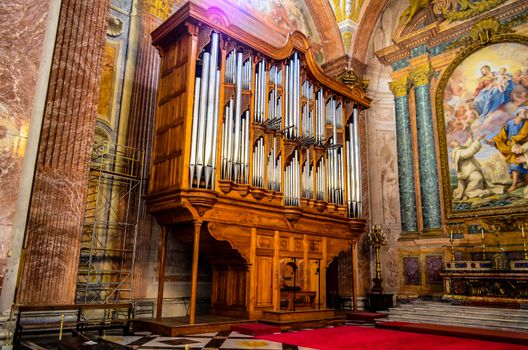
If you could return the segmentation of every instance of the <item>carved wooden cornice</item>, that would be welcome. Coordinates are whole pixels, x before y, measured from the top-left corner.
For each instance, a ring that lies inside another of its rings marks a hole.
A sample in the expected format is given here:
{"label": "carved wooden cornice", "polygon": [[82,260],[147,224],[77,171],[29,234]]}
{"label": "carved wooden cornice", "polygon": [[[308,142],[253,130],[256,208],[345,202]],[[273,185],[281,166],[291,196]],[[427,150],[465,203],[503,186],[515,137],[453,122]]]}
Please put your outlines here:
{"label": "carved wooden cornice", "polygon": [[283,47],[275,47],[261,37],[255,36],[244,31],[240,28],[230,23],[226,15],[219,8],[212,8],[207,10],[193,3],[188,2],[151,34],[154,46],[161,46],[162,42],[173,35],[177,36],[182,34],[182,27],[185,23],[190,22],[202,23],[218,31],[226,34],[230,37],[243,43],[271,58],[277,60],[283,60],[291,56],[294,50],[304,54],[308,68],[315,78],[320,84],[333,90],[360,104],[365,108],[369,107],[371,101],[361,89],[349,87],[335,80],[323,72],[317,63],[312,53],[310,40],[300,32],[296,31],[290,34],[287,41]]}

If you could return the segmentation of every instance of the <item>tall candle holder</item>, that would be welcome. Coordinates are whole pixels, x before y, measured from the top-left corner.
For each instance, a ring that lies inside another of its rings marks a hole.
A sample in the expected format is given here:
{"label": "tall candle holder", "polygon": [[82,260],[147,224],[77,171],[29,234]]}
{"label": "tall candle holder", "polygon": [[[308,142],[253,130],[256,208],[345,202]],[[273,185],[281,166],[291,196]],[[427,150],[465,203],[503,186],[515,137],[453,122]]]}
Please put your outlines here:
{"label": "tall candle holder", "polygon": [[485,261],[486,259],[485,241],[486,239],[484,234],[484,230],[485,229],[481,228],[481,238],[482,246],[481,244],[482,250],[482,261]]}
{"label": "tall candle holder", "polygon": [[379,224],[374,224],[371,231],[367,236],[367,241],[369,245],[375,248],[375,271],[376,275],[373,281],[372,293],[377,293],[381,294],[382,292],[381,264],[380,259],[380,250],[381,246],[386,245],[387,242],[385,234],[383,230]]}
{"label": "tall candle holder", "polygon": [[451,261],[455,261],[454,247],[453,243],[454,241],[453,234],[453,230],[451,227],[450,232],[450,240],[449,238],[450,243]]}
{"label": "tall candle holder", "polygon": [[521,230],[521,236],[523,243],[524,260],[528,260],[528,252],[526,240],[525,227],[526,223],[523,223],[518,225],[518,226]]}
{"label": "tall candle holder", "polygon": [[458,235],[463,234],[463,225],[457,224],[459,225],[450,225],[450,230],[449,228],[450,236],[449,240],[450,242],[451,261],[455,261],[456,259],[454,249],[454,235]]}

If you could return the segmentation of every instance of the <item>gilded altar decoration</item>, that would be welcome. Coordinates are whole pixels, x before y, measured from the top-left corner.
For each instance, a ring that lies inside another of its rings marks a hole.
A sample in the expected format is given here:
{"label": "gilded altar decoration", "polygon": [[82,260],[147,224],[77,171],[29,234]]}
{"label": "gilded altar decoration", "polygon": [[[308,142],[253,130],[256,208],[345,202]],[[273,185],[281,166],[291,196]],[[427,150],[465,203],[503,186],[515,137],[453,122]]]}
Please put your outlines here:
{"label": "gilded altar decoration", "polygon": [[484,211],[486,215],[503,213],[526,212],[528,201],[528,107],[528,42],[525,37],[510,34],[496,35],[492,34],[498,29],[497,23],[487,21],[471,32],[476,42],[459,54],[443,74],[437,90],[436,101],[441,158],[444,184],[447,218],[470,216],[479,211]]}
{"label": "gilded altar decoration", "polygon": [[502,24],[495,18],[487,18],[476,23],[471,29],[469,33],[469,36],[465,36],[455,41],[448,45],[448,49],[454,49],[462,47],[466,47],[477,43],[483,45],[485,45],[494,35],[512,33],[511,24],[506,23]]}
{"label": "gilded altar decoration", "polygon": [[433,0],[434,5],[433,9],[436,14],[442,14],[448,21],[458,21],[472,18],[496,7],[506,2],[508,0]]}
{"label": "gilded altar decoration", "polygon": [[358,77],[353,71],[354,70],[345,70],[339,77],[338,75],[338,79],[346,85],[352,88],[356,87],[360,89],[365,93],[367,91],[369,82],[368,80],[364,80]]}

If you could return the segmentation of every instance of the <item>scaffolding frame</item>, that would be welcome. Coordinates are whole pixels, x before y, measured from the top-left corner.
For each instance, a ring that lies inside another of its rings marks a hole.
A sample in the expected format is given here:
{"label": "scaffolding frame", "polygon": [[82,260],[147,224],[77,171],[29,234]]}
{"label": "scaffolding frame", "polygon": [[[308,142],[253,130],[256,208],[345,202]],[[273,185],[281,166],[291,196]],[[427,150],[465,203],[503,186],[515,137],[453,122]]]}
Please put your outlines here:
{"label": "scaffolding frame", "polygon": [[132,296],[133,279],[140,204],[143,185],[143,175],[144,153],[139,150],[122,145],[102,142],[94,145],[91,159],[89,176],[88,191],[81,241],[79,264],[76,289],[76,303],[113,303],[130,301]]}

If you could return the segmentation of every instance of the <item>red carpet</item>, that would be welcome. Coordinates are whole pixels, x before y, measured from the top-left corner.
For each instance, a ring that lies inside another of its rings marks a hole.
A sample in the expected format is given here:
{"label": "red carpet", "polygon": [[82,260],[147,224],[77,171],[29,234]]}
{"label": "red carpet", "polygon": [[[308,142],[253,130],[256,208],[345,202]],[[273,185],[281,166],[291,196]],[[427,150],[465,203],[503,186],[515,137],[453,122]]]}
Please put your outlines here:
{"label": "red carpet", "polygon": [[259,336],[257,338],[294,345],[324,350],[351,350],[355,349],[376,350],[385,350],[389,349],[400,350],[510,350],[528,350],[528,346],[502,343],[435,335],[422,334],[353,326],[346,326],[342,327],[327,328],[279,334]]}
{"label": "red carpet", "polygon": [[244,324],[235,325],[231,326],[231,331],[236,331],[240,333],[254,336],[278,333],[282,330],[280,327],[273,326],[256,323],[248,323]]}

